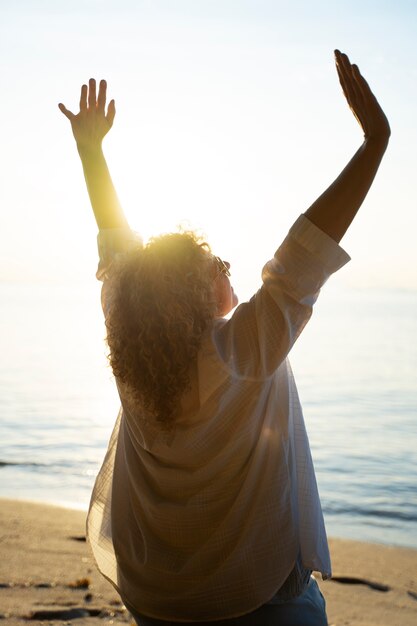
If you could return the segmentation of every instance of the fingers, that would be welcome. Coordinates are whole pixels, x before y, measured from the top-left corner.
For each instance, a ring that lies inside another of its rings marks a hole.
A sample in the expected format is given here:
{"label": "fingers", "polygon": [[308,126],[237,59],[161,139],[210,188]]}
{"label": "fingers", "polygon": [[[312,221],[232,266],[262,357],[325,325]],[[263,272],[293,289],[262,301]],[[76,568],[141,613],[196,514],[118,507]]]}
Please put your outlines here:
{"label": "fingers", "polygon": [[105,106],[106,100],[106,96],[107,84],[105,80],[101,80],[99,86],[99,90],[97,98],[97,108],[100,112],[104,113]]}
{"label": "fingers", "polygon": [[342,79],[344,92],[350,104],[353,104],[361,98],[361,93],[354,75],[354,66],[352,66],[347,55],[337,51],[336,61],[338,72]]}
{"label": "fingers", "polygon": [[106,119],[109,125],[109,127],[111,127],[113,123],[116,111],[115,108],[115,103],[114,99],[112,99],[109,104],[107,112]]}
{"label": "fingers", "polygon": [[363,127],[363,121],[364,93],[363,93],[360,82],[361,78],[358,67],[356,65],[352,65],[347,55],[342,53],[338,50],[335,50],[335,54],[336,66],[340,83],[347,101],[352,111],[360,125]]}
{"label": "fingers", "polygon": [[80,111],[85,111],[87,108],[87,92],[88,90],[87,85],[83,84],[81,88],[80,101],[79,105],[80,107]]}
{"label": "fingers", "polygon": [[104,114],[106,99],[107,84],[105,80],[101,80],[99,85],[98,96],[96,92],[96,80],[90,77],[88,85],[82,85],[81,89],[80,104],[80,111],[85,112],[88,110],[97,110]]}
{"label": "fingers", "polygon": [[58,106],[62,113],[71,121],[75,118],[75,115],[70,111],[61,103],[59,103]]}
{"label": "fingers", "polygon": [[335,49],[335,59],[338,76],[343,92],[350,106],[351,94],[349,88],[345,69],[344,67],[341,52]]}
{"label": "fingers", "polygon": [[353,65],[353,75],[356,82],[363,98],[369,98],[370,96],[374,97],[369,85],[365,79],[362,75],[357,65]]}
{"label": "fingers", "polygon": [[96,107],[96,83],[95,79],[91,78],[90,78],[89,82],[88,97],[88,107],[91,109]]}
{"label": "fingers", "polygon": [[336,62],[336,68],[338,75],[339,81],[341,85],[344,94],[347,100],[349,99],[349,94],[345,79],[343,74],[338,64]]}

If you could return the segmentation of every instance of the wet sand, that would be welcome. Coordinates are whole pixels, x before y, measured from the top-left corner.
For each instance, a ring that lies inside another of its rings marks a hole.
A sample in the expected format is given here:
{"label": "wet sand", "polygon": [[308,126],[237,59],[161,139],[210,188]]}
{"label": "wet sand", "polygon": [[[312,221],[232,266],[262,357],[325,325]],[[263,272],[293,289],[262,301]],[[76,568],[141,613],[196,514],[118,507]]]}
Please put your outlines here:
{"label": "wet sand", "polygon": [[[78,626],[96,626],[100,623],[117,624],[132,624],[133,620],[122,604],[116,591],[97,571],[85,539],[85,512],[45,505],[11,500],[0,500],[0,626],[60,624],[74,623]],[[331,548],[334,577],[331,581],[318,581],[326,599],[329,624],[336,626],[417,626],[417,550],[335,539],[331,539]]]}

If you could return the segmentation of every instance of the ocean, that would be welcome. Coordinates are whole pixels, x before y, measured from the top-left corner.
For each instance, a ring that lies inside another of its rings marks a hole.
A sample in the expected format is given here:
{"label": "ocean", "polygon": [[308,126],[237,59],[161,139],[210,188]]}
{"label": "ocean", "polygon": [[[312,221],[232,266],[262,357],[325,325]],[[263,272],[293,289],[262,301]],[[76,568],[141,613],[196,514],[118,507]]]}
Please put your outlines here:
{"label": "ocean", "polygon": [[[417,292],[394,290],[357,290],[330,284],[325,286],[309,323],[290,354],[307,425],[328,534],[334,536],[417,548]],[[0,371],[0,496],[42,501],[86,509],[95,478],[103,458],[119,404],[111,372],[107,364],[103,324],[99,300],[99,283],[73,285],[6,283],[0,285],[1,362]]]}

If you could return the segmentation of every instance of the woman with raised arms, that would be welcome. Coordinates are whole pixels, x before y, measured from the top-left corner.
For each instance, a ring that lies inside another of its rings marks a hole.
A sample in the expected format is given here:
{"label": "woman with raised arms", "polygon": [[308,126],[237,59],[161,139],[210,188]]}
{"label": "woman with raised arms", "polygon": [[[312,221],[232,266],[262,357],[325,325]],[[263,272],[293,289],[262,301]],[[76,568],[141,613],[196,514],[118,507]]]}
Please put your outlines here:
{"label": "woman with raised arms", "polygon": [[357,66],[351,64],[346,54],[335,51],[336,68],[345,97],[365,136],[361,146],[335,181],[294,223],[280,246],[262,270],[262,285],[250,301],[239,305],[228,320],[224,317],[238,305],[230,282],[230,264],[218,258],[193,232],[178,232],[154,238],[146,245],[131,231],[118,200],[102,151],[102,140],[112,126],[116,111],[113,99],[106,110],[106,81],[101,81],[97,93],[94,79],[81,88],[80,111],[76,114],[59,105],[72,126],[98,228],[99,264],[97,278],[103,282],[102,299],[111,362],[122,406],[92,496],[88,518],[88,535],[99,570],[110,580],[139,624],[157,626],[195,622],[218,624],[316,626],[327,624],[324,600],[311,571],[330,577],[331,569],[326,534],[302,412],[287,355],[309,319],[319,291],[329,276],[350,259],[339,243],[361,205],[373,181],[391,134],[388,121]]}

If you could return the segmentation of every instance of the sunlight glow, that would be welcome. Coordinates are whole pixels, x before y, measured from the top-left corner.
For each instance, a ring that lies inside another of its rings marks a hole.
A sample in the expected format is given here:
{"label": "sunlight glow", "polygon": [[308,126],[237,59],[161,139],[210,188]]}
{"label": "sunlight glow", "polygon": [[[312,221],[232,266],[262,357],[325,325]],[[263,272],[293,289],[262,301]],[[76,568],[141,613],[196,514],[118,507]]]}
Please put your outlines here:
{"label": "sunlight glow", "polygon": [[47,0],[39,8],[29,2],[0,7],[0,36],[9,61],[3,67],[3,84],[10,85],[3,101],[1,168],[6,174],[0,190],[2,218],[0,280],[55,280],[64,275],[82,280],[96,258],[95,229],[73,140],[67,121],[57,109],[59,100],[76,111],[80,85],[91,76],[108,79],[110,97],[116,98],[116,121],[104,147],[113,177],[132,227],[145,237],[172,230],[183,221],[206,234],[216,252],[231,261],[244,292],[250,293],[258,283],[261,266],[272,255],[293,222],[330,183],[361,143],[361,134],[344,101],[334,69],[332,51],[336,44],[348,50],[363,70],[388,113],[394,133],[390,147],[363,208],[342,243],[354,260],[339,277],[350,284],[417,288],[417,253],[414,240],[417,222],[413,161],[417,135],[413,105],[417,98],[415,75],[417,47],[411,34],[415,10],[405,2],[395,5],[395,29],[387,28],[394,18],[390,7],[384,3],[377,14],[367,2],[339,9],[323,0],[312,9],[305,1],[297,8],[271,1],[238,3],[144,2],[99,3],[75,1],[70,12]]}

